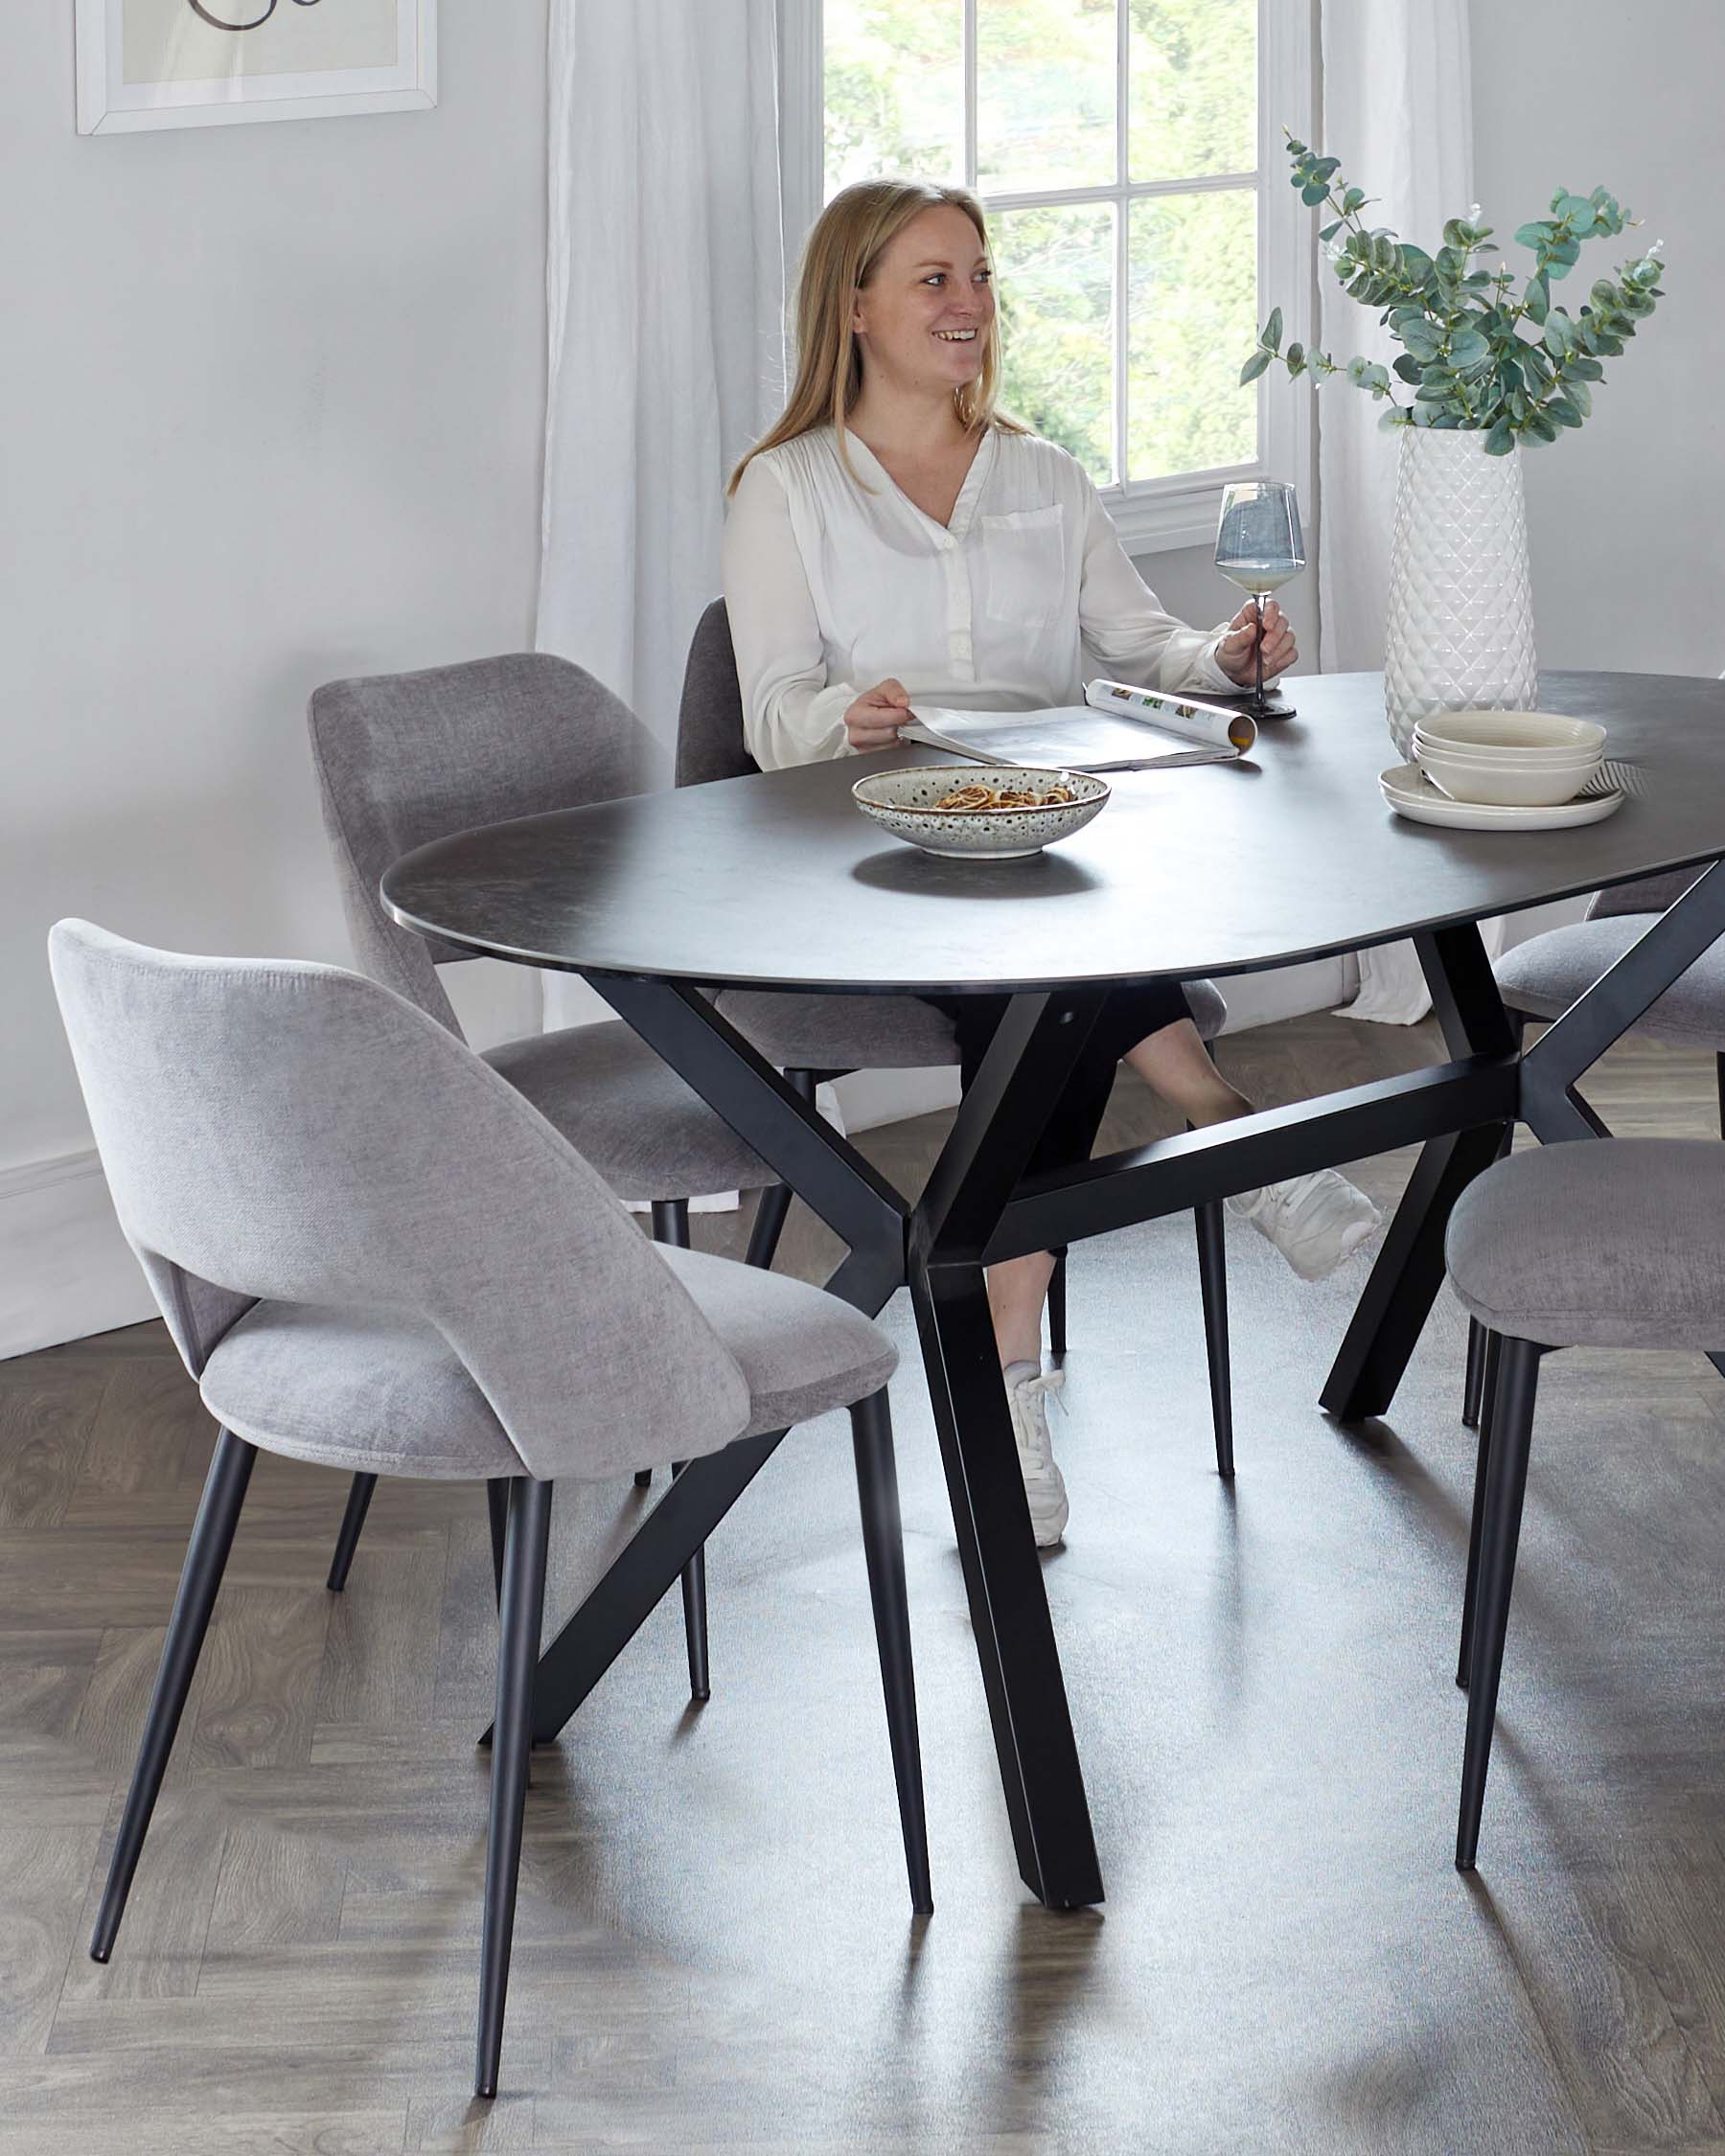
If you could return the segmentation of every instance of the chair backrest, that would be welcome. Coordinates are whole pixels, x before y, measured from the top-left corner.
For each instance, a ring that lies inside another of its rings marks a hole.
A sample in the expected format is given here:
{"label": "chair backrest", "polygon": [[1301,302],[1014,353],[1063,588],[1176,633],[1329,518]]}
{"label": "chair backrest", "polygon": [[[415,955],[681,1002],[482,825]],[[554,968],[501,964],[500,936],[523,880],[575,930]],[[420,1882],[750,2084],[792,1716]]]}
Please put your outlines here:
{"label": "chair backrest", "polygon": [[691,642],[679,709],[675,782],[679,787],[748,775],[760,768],[747,747],[743,703],[725,602],[721,597],[708,605],[700,618]]}
{"label": "chair backrest", "polygon": [[1696,880],[1703,870],[1690,866],[1609,888],[1597,893],[1588,907],[1586,918],[1590,920],[1643,913],[1665,912]]}
{"label": "chair backrest", "polygon": [[256,1299],[403,1312],[433,1324],[480,1388],[532,1474],[605,1477],[663,1456],[666,1431],[693,1456],[725,1444],[748,1425],[750,1392],[735,1362],[682,1286],[590,1168],[519,1093],[434,1020],[377,982],[331,966],[178,956],[134,945],[75,919],[51,931],[50,957],[58,996],[117,1212],[189,1368],[197,1376],[216,1343]]}
{"label": "chair backrest", "polygon": [[378,889],[390,863],[414,847],[474,826],[617,797],[639,790],[646,768],[646,736],[625,704],[581,667],[549,654],[516,654],[411,673],[342,679],[320,686],[310,699],[309,722],[324,814],[354,946],[361,969],[459,1032],[452,1009],[436,976],[435,962],[472,955],[403,929],[385,914]]}

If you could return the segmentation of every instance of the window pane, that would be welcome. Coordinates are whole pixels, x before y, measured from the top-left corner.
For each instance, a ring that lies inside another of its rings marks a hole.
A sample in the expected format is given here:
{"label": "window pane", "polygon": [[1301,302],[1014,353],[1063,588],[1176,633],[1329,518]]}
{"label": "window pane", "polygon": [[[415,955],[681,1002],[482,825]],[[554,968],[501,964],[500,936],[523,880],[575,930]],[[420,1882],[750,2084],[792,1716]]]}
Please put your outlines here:
{"label": "window pane", "polygon": [[1256,168],[1256,0],[1130,0],[1130,158],[1134,181],[1189,178],[1223,172],[1251,172]]}
{"label": "window pane", "polygon": [[887,173],[945,183],[963,181],[963,0],[824,0],[825,176],[828,196],[851,181]]}
{"label": "window pane", "polygon": [[1115,0],[978,0],[978,185],[986,192],[1007,193],[1110,184],[1116,178],[1116,39]]}
{"label": "window pane", "polygon": [[1256,456],[1257,385],[1238,386],[1238,370],[1256,337],[1256,197],[1252,190],[1229,190],[1140,199],[1131,205],[1127,476],[1134,481],[1248,462]]}
{"label": "window pane", "polygon": [[1115,210],[1110,204],[1023,209],[995,215],[990,221],[1004,349],[1003,404],[1010,413],[1078,457],[1098,485],[1111,485],[1115,478],[1112,370]]}

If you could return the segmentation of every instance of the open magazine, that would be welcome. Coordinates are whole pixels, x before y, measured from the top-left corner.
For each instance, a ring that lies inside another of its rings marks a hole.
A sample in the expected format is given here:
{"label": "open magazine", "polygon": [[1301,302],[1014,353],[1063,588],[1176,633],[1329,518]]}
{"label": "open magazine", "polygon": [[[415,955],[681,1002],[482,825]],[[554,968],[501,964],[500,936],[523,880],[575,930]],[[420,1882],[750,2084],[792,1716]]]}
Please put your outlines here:
{"label": "open magazine", "polygon": [[1234,760],[1251,750],[1257,729],[1249,715],[1228,706],[1099,679],[1088,683],[1083,705],[1026,712],[963,710],[918,704],[899,737],[986,764],[1055,767],[1095,772],[1163,768]]}

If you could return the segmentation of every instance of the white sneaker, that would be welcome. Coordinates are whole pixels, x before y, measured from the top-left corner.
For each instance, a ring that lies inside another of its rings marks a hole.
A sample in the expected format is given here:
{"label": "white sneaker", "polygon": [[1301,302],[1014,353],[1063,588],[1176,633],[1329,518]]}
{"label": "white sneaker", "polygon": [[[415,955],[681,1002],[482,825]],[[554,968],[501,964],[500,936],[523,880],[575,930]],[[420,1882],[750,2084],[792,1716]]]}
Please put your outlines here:
{"label": "white sneaker", "polygon": [[1316,1280],[1327,1276],[1378,1229],[1383,1218],[1375,1204],[1336,1170],[1327,1169],[1227,1199],[1230,1212],[1249,1220],[1280,1252],[1301,1279]]}
{"label": "white sneaker", "polygon": [[[1064,1386],[1063,1371],[1028,1374],[1006,1382],[1006,1391],[1036,1546],[1046,1548],[1060,1543],[1069,1516],[1069,1502],[1063,1477],[1052,1456],[1046,1417],[1046,1396]],[[1015,1364],[1014,1369],[1029,1367]]]}

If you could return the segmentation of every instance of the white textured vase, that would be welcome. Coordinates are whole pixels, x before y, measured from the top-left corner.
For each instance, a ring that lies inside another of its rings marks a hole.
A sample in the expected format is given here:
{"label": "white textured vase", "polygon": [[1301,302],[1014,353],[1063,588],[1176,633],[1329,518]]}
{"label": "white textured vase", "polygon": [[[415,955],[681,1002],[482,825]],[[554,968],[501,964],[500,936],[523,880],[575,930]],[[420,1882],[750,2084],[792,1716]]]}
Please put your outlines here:
{"label": "white textured vase", "polygon": [[1440,711],[1471,708],[1528,709],[1536,700],[1536,666],[1521,452],[1487,457],[1483,431],[1402,429],[1385,640],[1386,709],[1391,733],[1406,760],[1415,721]]}

